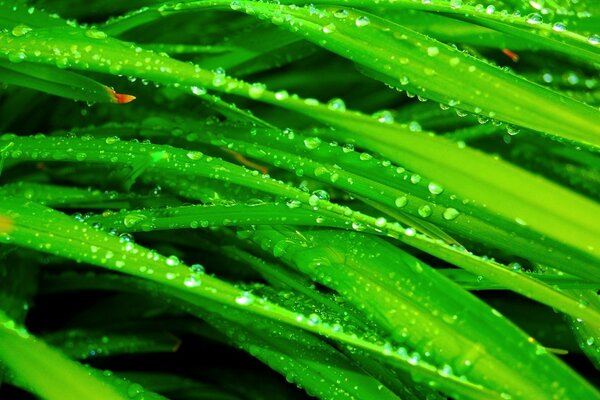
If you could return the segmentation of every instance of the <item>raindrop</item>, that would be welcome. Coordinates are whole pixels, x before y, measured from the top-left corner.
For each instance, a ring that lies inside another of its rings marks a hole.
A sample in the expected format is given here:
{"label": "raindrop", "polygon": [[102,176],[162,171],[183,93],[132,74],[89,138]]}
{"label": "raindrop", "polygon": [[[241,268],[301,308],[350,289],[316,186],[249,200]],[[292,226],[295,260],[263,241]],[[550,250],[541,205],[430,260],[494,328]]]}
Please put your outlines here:
{"label": "raindrop", "polygon": [[195,95],[200,96],[205,95],[207,92],[205,88],[194,86],[191,87],[191,92]]}
{"label": "raindrop", "polygon": [[325,34],[329,34],[335,31],[336,28],[334,24],[332,23],[329,24],[324,26],[323,26],[322,30]]}
{"label": "raindrop", "polygon": [[347,10],[343,9],[340,9],[336,11],[335,10],[334,15],[337,19],[338,18],[342,19],[347,17],[348,15],[348,14]]}
{"label": "raindrop", "polygon": [[90,30],[86,30],[85,35],[90,38],[95,39],[103,39],[107,38],[107,34],[101,31],[94,29],[88,29]]}
{"label": "raindrop", "polygon": [[428,49],[427,47],[427,52],[428,56],[429,56],[433,57],[438,55],[439,53],[439,49],[436,47],[429,47]]}
{"label": "raindrop", "polygon": [[445,209],[442,215],[444,219],[449,221],[452,220],[456,219],[459,215],[460,214],[459,211],[454,208],[448,208],[446,209]]}
{"label": "raindrop", "polygon": [[191,274],[184,279],[184,286],[188,287],[189,288],[197,287],[201,285],[201,281],[199,275],[200,274]]}
{"label": "raindrop", "polygon": [[444,188],[439,184],[434,182],[430,182],[428,186],[428,188],[429,192],[435,195],[437,195],[441,194],[444,190]]}
{"label": "raindrop", "polygon": [[346,106],[343,100],[339,98],[334,98],[327,103],[329,109],[337,111],[344,111],[346,110]]}
{"label": "raindrop", "polygon": [[24,35],[32,31],[33,29],[27,25],[21,24],[16,26],[12,29],[12,34],[17,37],[23,36]]}
{"label": "raindrop", "polygon": [[320,200],[328,201],[330,198],[329,194],[324,190],[320,189],[314,191],[309,198],[309,205],[313,206],[317,206]]}
{"label": "raindrop", "polygon": [[543,19],[541,15],[537,13],[532,13],[528,15],[527,18],[526,22],[533,25],[541,24],[543,21]]}
{"label": "raindrop", "polygon": [[200,159],[203,157],[203,153],[196,151],[191,151],[186,154],[187,158],[188,158],[195,161]]}
{"label": "raindrop", "polygon": [[430,206],[428,205],[424,205],[418,208],[418,213],[421,217],[425,218],[429,217],[432,213],[432,210]]}
{"label": "raindrop", "polygon": [[254,300],[254,296],[251,293],[247,292],[243,292],[241,295],[235,298],[235,302],[240,305],[248,305],[252,304]]}
{"label": "raindrop", "polygon": [[132,227],[138,224],[147,218],[145,215],[135,214],[129,214],[124,217],[123,222],[124,226],[128,228]]}
{"label": "raindrop", "polygon": [[297,208],[301,207],[302,203],[302,202],[298,200],[293,199],[286,202],[286,206],[290,208]]}
{"label": "raindrop", "polygon": [[250,86],[249,93],[248,93],[251,98],[256,99],[260,98],[265,91],[267,87],[263,84],[259,83],[255,83]]}
{"label": "raindrop", "polygon": [[355,21],[355,25],[358,27],[362,27],[366,26],[370,24],[370,21],[368,17],[364,16],[358,16]]}
{"label": "raindrop", "polygon": [[166,263],[169,266],[176,266],[180,264],[180,261],[177,256],[173,255],[172,255],[168,257],[167,256]]}
{"label": "raindrop", "polygon": [[588,37],[588,43],[592,44],[593,45],[599,45],[600,43],[600,36],[596,34],[594,34]]}
{"label": "raindrop", "polygon": [[375,226],[380,227],[384,227],[386,225],[387,221],[384,217],[380,217],[375,220]]}
{"label": "raindrop", "polygon": [[408,202],[408,200],[406,196],[400,196],[395,199],[395,206],[399,208],[405,207]]}
{"label": "raindrop", "polygon": [[311,150],[315,149],[320,146],[320,145],[322,142],[320,138],[316,137],[309,137],[304,140],[304,144],[307,149]]}
{"label": "raindrop", "polygon": [[450,3],[450,7],[453,9],[458,9],[462,7],[462,0],[451,0]]}

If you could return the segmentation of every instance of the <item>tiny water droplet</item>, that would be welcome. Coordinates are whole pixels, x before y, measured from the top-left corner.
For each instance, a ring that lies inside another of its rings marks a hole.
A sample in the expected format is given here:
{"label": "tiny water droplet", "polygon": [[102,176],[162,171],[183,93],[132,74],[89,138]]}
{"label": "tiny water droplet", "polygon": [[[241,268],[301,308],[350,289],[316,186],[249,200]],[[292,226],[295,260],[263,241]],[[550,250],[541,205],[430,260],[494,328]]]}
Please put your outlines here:
{"label": "tiny water droplet", "polygon": [[445,209],[442,215],[444,219],[449,221],[452,220],[456,219],[459,215],[460,213],[457,209],[453,208],[448,208],[446,209]]}
{"label": "tiny water droplet", "polygon": [[532,13],[528,15],[527,14],[527,18],[526,22],[533,25],[541,24],[543,21],[543,19],[541,15],[537,13]]}
{"label": "tiny water droplet", "polygon": [[304,140],[304,144],[306,148],[311,150],[314,149],[315,149],[320,146],[322,142],[320,138],[316,137],[309,137]]}
{"label": "tiny water droplet", "polygon": [[343,9],[340,9],[334,12],[334,16],[337,18],[343,19],[347,17],[348,15],[348,14],[347,10]]}
{"label": "tiny water droplet", "polygon": [[395,199],[395,206],[399,208],[405,207],[408,202],[408,198],[405,196],[400,196]]}
{"label": "tiny water droplet", "polygon": [[254,296],[251,293],[247,292],[243,292],[241,295],[235,298],[235,302],[240,305],[248,305],[252,304],[254,300]]}
{"label": "tiny water droplet", "polygon": [[364,16],[358,16],[355,21],[355,25],[358,27],[362,27],[366,26],[370,24],[370,21],[368,17]]}
{"label": "tiny water droplet", "polygon": [[23,24],[19,24],[13,28],[11,32],[13,36],[19,37],[25,35],[33,30],[32,28],[28,26]]}
{"label": "tiny water droplet", "polygon": [[343,100],[339,98],[335,98],[330,100],[327,104],[329,109],[337,111],[344,111],[346,110],[346,106]]}
{"label": "tiny water droplet", "polygon": [[433,57],[438,55],[439,54],[439,50],[438,47],[429,47],[428,46],[427,51],[428,56]]}
{"label": "tiny water droplet", "polygon": [[329,193],[324,190],[320,189],[312,192],[311,196],[309,198],[309,205],[314,206],[312,207],[317,206],[320,200],[328,201],[330,198]]}
{"label": "tiny water droplet", "polygon": [[435,195],[437,195],[441,194],[444,190],[444,188],[439,184],[434,182],[430,182],[428,186],[428,188],[429,192]]}
{"label": "tiny water droplet", "polygon": [[180,264],[180,261],[178,257],[174,255],[172,255],[166,258],[166,264],[169,266],[176,266]]}
{"label": "tiny water droplet", "polygon": [[196,151],[191,151],[186,154],[187,158],[188,158],[195,161],[198,160],[199,160],[203,157],[203,153]]}
{"label": "tiny water droplet", "polygon": [[323,26],[322,30],[325,34],[329,34],[335,31],[336,27],[335,28],[335,24],[331,23],[330,24]]}
{"label": "tiny water droplet", "polygon": [[94,29],[88,29],[87,31],[86,29],[85,36],[86,36],[93,39],[103,39],[107,38],[107,34],[101,31]]}
{"label": "tiny water droplet", "polygon": [[421,217],[425,218],[429,217],[432,213],[432,210],[430,206],[428,205],[424,205],[418,208],[418,213]]}

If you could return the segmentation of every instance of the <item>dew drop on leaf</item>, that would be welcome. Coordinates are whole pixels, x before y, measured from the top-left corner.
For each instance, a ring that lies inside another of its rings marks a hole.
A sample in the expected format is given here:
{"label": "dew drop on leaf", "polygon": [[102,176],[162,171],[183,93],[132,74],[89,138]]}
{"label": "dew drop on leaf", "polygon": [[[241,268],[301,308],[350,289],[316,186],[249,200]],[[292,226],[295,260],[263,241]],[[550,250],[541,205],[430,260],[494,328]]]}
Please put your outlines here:
{"label": "dew drop on leaf", "polygon": [[364,16],[360,16],[355,19],[355,25],[358,27],[362,27],[366,26],[370,24],[370,21],[368,17]]}

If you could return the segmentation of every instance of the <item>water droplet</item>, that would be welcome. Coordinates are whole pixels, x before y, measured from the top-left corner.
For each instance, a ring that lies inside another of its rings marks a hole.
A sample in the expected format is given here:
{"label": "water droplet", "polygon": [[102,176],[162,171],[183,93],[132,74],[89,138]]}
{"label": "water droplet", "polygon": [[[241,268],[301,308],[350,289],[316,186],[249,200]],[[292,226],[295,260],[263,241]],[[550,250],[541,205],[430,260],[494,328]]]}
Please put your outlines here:
{"label": "water droplet", "polygon": [[416,184],[418,184],[421,180],[421,176],[417,174],[412,174],[410,178],[411,183]]}
{"label": "water droplet", "polygon": [[174,255],[172,255],[166,258],[166,264],[169,266],[176,266],[180,264],[180,261],[178,257]]}
{"label": "water droplet", "polygon": [[93,39],[103,39],[107,38],[107,34],[101,31],[94,29],[87,29],[85,33],[86,36]]}
{"label": "water droplet", "polygon": [[460,213],[457,209],[453,208],[448,208],[446,209],[445,209],[442,215],[444,219],[449,221],[452,220],[456,219],[459,215]]}
{"label": "water droplet", "polygon": [[337,111],[344,111],[346,110],[346,106],[343,100],[339,98],[335,98],[331,100],[327,104],[329,109]]}
{"label": "water droplet", "polygon": [[432,213],[432,210],[430,206],[428,205],[424,205],[418,208],[418,213],[421,217],[425,218],[429,217]]}
{"label": "water droplet", "polygon": [[358,16],[355,21],[355,25],[358,27],[362,27],[366,26],[370,24],[370,21],[368,17],[364,16]]}
{"label": "water droplet", "polygon": [[309,198],[309,205],[314,206],[312,207],[317,206],[320,200],[328,201],[330,198],[329,193],[324,190],[320,189],[312,192],[311,196]]}
{"label": "water droplet", "polygon": [[518,224],[522,226],[526,226],[527,225],[526,221],[525,221],[522,219],[518,217],[516,219],[515,217],[515,222]]}
{"label": "water droplet", "polygon": [[207,92],[205,88],[196,86],[192,86],[191,88],[191,92],[195,95],[200,96],[205,95]]}
{"label": "water droplet", "polygon": [[593,45],[599,45],[600,43],[600,35],[596,34],[594,34],[588,37],[588,43],[592,44]]}
{"label": "water droplet", "polygon": [[410,123],[409,121],[408,127],[411,132],[420,132],[422,131],[422,127],[419,122],[415,121],[411,121]]}
{"label": "water droplet", "polygon": [[373,114],[373,118],[374,116],[378,121],[378,122],[390,124],[394,123],[394,119],[393,115],[390,111],[384,110],[383,111],[379,111]]}
{"label": "water droplet", "polygon": [[320,138],[316,137],[309,137],[304,140],[304,144],[306,148],[311,150],[316,148],[319,147],[322,142]]}
{"label": "water droplet", "polygon": [[514,126],[507,125],[506,128],[508,134],[512,136],[517,135],[520,131],[520,129]]}
{"label": "water droplet", "polygon": [[594,337],[589,337],[586,341],[587,345],[591,346],[593,345],[595,341]]}
{"label": "water droplet", "polygon": [[288,98],[289,97],[289,93],[287,91],[283,90],[281,91],[279,91],[274,94],[276,100],[284,100]]}
{"label": "water droplet", "polygon": [[432,57],[437,56],[439,53],[439,51],[438,47],[428,47],[427,50],[427,54]]}
{"label": "water droplet", "polygon": [[120,138],[116,136],[110,136],[105,139],[105,143],[110,145],[116,143],[120,141]]}
{"label": "water droplet", "polygon": [[131,384],[130,384],[127,390],[127,394],[130,398],[134,398],[138,396],[144,392],[144,391],[143,387],[139,384],[135,383]]}
{"label": "water droplet", "polygon": [[526,22],[533,25],[541,24],[543,21],[543,19],[541,15],[537,13],[532,13],[528,15],[527,18]]}
{"label": "water droplet", "polygon": [[329,34],[335,31],[336,28],[334,24],[332,23],[329,24],[324,26],[323,26],[322,30],[325,34]]}
{"label": "water droplet", "polygon": [[348,15],[348,14],[347,10],[343,9],[340,9],[336,11],[335,10],[334,15],[337,19],[338,18],[342,19],[347,17]]}
{"label": "water droplet", "polygon": [[203,153],[196,151],[191,151],[186,154],[186,155],[189,159],[194,160],[194,161],[199,160],[203,157]]}
{"label": "water droplet", "polygon": [[361,231],[365,230],[366,227],[365,226],[362,222],[357,221],[353,221],[351,226],[353,227],[351,228],[357,231]]}
{"label": "water droplet", "polygon": [[552,30],[559,32],[563,32],[566,31],[566,26],[565,24],[561,22],[558,22],[554,24],[553,23]]}
{"label": "water droplet", "polygon": [[23,24],[19,24],[13,28],[11,34],[17,37],[19,37],[25,35],[33,30],[32,28],[28,26]]}
{"label": "water droplet", "polygon": [[147,219],[148,218],[144,215],[138,214],[129,214],[124,217],[123,222],[124,226],[128,228],[132,227]]}
{"label": "water droplet", "polygon": [[266,89],[266,85],[259,83],[255,83],[250,86],[248,93],[251,98],[256,99],[260,98],[265,91]]}
{"label": "water droplet", "polygon": [[188,287],[189,288],[197,287],[201,285],[201,281],[200,276],[202,274],[197,274],[195,273],[188,276],[184,279],[184,286]]}
{"label": "water droplet", "polygon": [[301,207],[302,203],[301,201],[293,199],[286,202],[286,206],[290,208],[296,208]]}
{"label": "water droplet", "polygon": [[230,8],[235,11],[238,10],[240,10],[242,7],[241,3],[238,1],[232,1],[230,4]]}
{"label": "water droplet", "polygon": [[395,206],[399,208],[405,207],[408,202],[408,198],[405,196],[400,196],[395,199]]}
{"label": "water droplet", "polygon": [[254,301],[254,297],[251,293],[247,292],[243,292],[241,295],[235,298],[235,302],[240,305],[249,305],[253,303]]}
{"label": "water droplet", "polygon": [[380,217],[375,220],[375,226],[380,227],[384,227],[386,225],[387,221],[384,217]]}
{"label": "water droplet", "polygon": [[444,188],[439,184],[434,182],[430,182],[428,186],[428,188],[429,192],[435,195],[437,195],[441,194],[444,190]]}
{"label": "water droplet", "polygon": [[453,9],[458,9],[462,7],[462,0],[451,0],[450,3],[450,7]]}

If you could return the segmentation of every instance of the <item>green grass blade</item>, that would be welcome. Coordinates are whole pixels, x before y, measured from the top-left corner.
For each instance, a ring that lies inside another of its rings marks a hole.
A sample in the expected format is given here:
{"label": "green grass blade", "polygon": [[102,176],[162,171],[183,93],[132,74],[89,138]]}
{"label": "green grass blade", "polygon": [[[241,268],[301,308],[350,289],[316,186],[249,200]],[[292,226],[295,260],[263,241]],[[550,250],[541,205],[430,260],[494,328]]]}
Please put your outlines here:
{"label": "green grass blade", "polygon": [[22,381],[31,391],[48,400],[59,399],[68,400],[72,399],[109,400],[121,400],[129,397],[120,393],[110,386],[90,375],[89,371],[82,366],[68,359],[58,351],[52,349],[26,332],[23,328],[18,327],[4,314],[0,312],[0,360],[14,375],[16,380]]}

